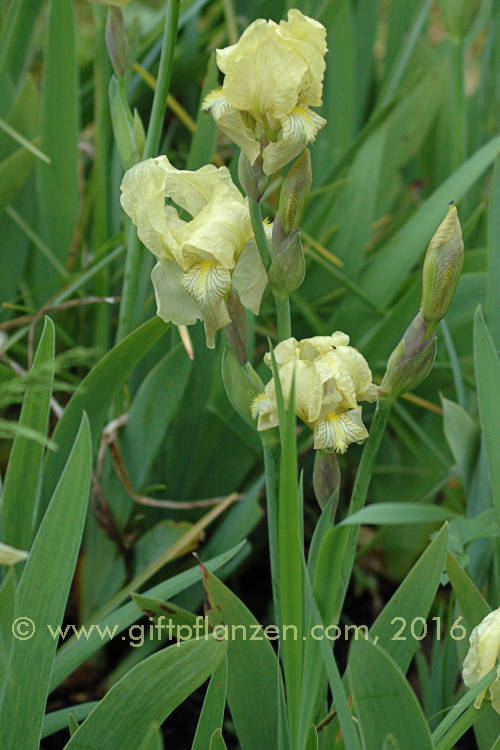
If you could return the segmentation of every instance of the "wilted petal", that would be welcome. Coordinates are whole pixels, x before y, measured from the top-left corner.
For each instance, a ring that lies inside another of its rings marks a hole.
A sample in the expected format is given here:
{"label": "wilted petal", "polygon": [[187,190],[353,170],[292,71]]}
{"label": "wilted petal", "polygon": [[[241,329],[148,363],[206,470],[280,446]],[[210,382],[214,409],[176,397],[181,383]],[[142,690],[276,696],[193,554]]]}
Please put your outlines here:
{"label": "wilted petal", "polygon": [[280,169],[301,153],[309,143],[315,139],[317,133],[326,123],[325,119],[306,107],[298,106],[293,108],[290,114],[284,117],[281,122],[281,128],[277,140],[269,143],[263,150],[263,168],[265,173],[269,175],[274,173]]}
{"label": "wilted petal", "polygon": [[7,565],[11,566],[16,564],[27,559],[28,553],[5,544],[0,542],[0,565]]}
{"label": "wilted petal", "polygon": [[177,325],[188,325],[193,324],[203,316],[200,308],[193,297],[186,292],[182,285],[183,272],[176,262],[172,260],[160,260],[152,270],[151,277],[154,288],[157,306],[157,315],[167,322],[172,322]]}
{"label": "wilted petal", "polygon": [[232,106],[229,101],[222,93],[222,89],[218,89],[209,93],[203,102],[202,109],[209,109],[214,121],[230,140],[234,142],[245,154],[250,164],[253,164],[260,154],[260,143],[256,137],[254,131],[245,123],[241,113]]}
{"label": "wilted petal", "polygon": [[318,450],[325,450],[329,452],[333,451],[343,453],[347,450],[348,445],[354,442],[358,443],[362,442],[368,437],[368,433],[361,419],[361,406],[339,414],[332,412],[316,422],[314,426],[314,448]]}
{"label": "wilted petal", "polygon": [[[500,650],[500,607],[490,613],[472,630],[469,641],[469,649],[463,664],[463,681],[468,688],[472,687],[484,677],[496,664]],[[497,679],[489,688],[495,703],[494,707],[500,714],[500,681],[497,675]],[[477,697],[474,704],[475,708],[479,709],[486,693],[486,688]]]}
{"label": "wilted petal", "polygon": [[242,304],[256,315],[259,313],[261,300],[267,285],[267,274],[263,264],[255,241],[251,240],[246,243],[242,253],[237,262],[232,277],[232,283],[234,288],[238,293]]}

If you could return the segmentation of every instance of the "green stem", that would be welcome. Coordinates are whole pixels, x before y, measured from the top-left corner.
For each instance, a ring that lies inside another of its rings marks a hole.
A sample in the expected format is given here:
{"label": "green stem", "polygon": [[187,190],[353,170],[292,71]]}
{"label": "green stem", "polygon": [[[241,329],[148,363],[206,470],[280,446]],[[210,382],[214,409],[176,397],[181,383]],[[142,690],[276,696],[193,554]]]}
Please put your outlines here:
{"label": "green stem", "polygon": [[[165,22],[157,81],[147,133],[143,157],[145,159],[155,156],[158,150],[172,72],[179,13],[180,0],[169,0]],[[134,227],[130,224],[124,282],[117,335],[118,342],[131,331],[133,324],[133,314],[139,281],[141,262],[141,246]]]}
{"label": "green stem", "polygon": [[238,29],[237,20],[234,7],[232,0],[223,0],[224,15],[225,15],[228,34],[230,44],[233,44],[237,42],[239,34],[238,33]]}
{"label": "green stem", "polygon": [[[111,124],[109,111],[108,88],[110,73],[110,65],[105,42],[105,30],[106,8],[93,5],[93,12],[95,27],[95,61],[94,65],[95,77],[94,107],[96,154],[93,175],[93,244],[95,249],[101,247],[109,237],[109,151],[111,139]],[[95,342],[100,351],[106,351],[109,344],[110,320],[110,311],[108,305],[99,305],[96,313]],[[95,279],[96,296],[103,297],[108,294],[109,276],[109,267],[105,265]]]}
{"label": "green stem", "polygon": [[269,268],[271,261],[271,256],[264,227],[261,206],[259,203],[248,197],[249,209],[250,216],[255,239],[262,261],[266,270]]}
{"label": "green stem", "polygon": [[[379,400],[370,430],[370,434],[365,444],[357,472],[347,515],[351,515],[355,512],[362,509],[366,502],[369,487],[374,469],[379,448],[385,430],[392,405],[392,402]],[[335,604],[333,610],[334,615],[332,621],[335,625],[339,619],[355,559],[359,526],[350,526],[345,542],[341,579],[337,591]]]}
{"label": "green stem", "polygon": [[450,40],[450,54],[451,85],[449,90],[450,98],[450,131],[451,171],[458,169],[466,161],[466,116],[464,82],[464,51],[463,44],[455,42]]}
{"label": "green stem", "polygon": [[274,623],[279,626],[280,615],[279,576],[278,518],[280,461],[281,449],[279,441],[272,442],[272,437],[263,432],[263,450],[266,481],[266,489],[268,536],[272,588],[274,614]]}
{"label": "green stem", "polygon": [[291,337],[291,326],[290,305],[288,297],[283,297],[277,294],[274,294],[275,303],[277,318],[278,340],[282,341]]}

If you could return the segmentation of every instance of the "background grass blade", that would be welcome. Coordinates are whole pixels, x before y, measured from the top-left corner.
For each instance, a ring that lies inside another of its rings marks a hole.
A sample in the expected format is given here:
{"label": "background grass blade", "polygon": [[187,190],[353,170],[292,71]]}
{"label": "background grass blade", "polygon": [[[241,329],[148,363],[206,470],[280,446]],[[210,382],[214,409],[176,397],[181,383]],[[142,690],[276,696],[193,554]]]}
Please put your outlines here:
{"label": "background grass blade", "polygon": [[227,660],[223,659],[220,665],[214,673],[210,681],[205,697],[201,713],[199,718],[193,743],[191,750],[205,750],[210,744],[213,734],[218,731],[223,724],[224,712],[226,700],[227,684]]}
{"label": "background grass blade", "polygon": [[[12,447],[2,495],[2,538],[4,542],[22,549],[29,549],[33,538],[35,510],[40,486],[40,480],[44,449],[41,444],[21,436],[17,436]],[[28,387],[23,402],[19,424],[34,430],[45,437],[47,431],[54,370],[55,333],[53,323],[49,318],[45,318],[43,331],[33,363],[31,374],[38,373],[43,380]]]}
{"label": "background grass blade", "polygon": [[[63,0],[49,0],[48,29],[44,59],[41,112],[41,151],[49,157],[50,163],[37,162],[38,188],[41,235],[56,257],[64,267],[68,261],[79,210],[78,165],[79,113],[78,108],[78,78],[74,5]],[[45,286],[50,278],[55,279],[55,273],[49,269],[39,256],[35,255],[33,261],[33,277],[36,283]]]}
{"label": "background grass blade", "polygon": [[[99,704],[91,713],[66,745],[66,750],[74,750],[86,747],[119,747],[123,750],[137,750],[152,724],[159,726],[165,718],[214,672],[225,655],[226,642],[209,638],[197,640],[193,639],[165,649],[141,662],[110,690]],[[127,711],[123,711],[123,706],[127,706]]]}
{"label": "background grass blade", "polygon": [[[57,628],[62,620],[80,546],[89,495],[92,456],[90,430],[87,417],[84,415],[72,450],[36,537],[16,592],[14,620],[26,621],[25,630],[18,630],[23,635],[33,627],[37,630],[30,639],[12,639],[7,679],[5,683],[0,714],[0,747],[21,747],[26,750],[38,750],[51,669],[57,643],[48,627]],[[22,719],[28,715],[29,721]],[[27,692],[26,685],[32,688]]]}

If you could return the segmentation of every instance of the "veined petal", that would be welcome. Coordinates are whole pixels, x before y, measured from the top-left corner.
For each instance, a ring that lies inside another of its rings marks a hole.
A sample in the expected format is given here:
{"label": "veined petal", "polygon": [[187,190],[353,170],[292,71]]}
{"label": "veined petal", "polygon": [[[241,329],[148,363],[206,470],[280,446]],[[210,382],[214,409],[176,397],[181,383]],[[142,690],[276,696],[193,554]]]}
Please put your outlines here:
{"label": "veined petal", "polygon": [[300,103],[313,106],[318,106],[322,104],[322,84],[326,64],[324,58],[327,51],[326,36],[326,30],[324,26],[314,19],[304,15],[300,10],[292,9],[288,11],[288,20],[279,22],[279,33],[305,60],[308,67],[308,73],[299,97]]}
{"label": "veined petal", "polygon": [[222,50],[217,50],[217,64],[225,76],[223,87],[224,94],[234,108],[250,112],[255,119],[265,126],[272,120],[279,121],[288,114],[298,102],[300,92],[308,75],[308,67],[305,58],[289,45],[278,32],[278,27],[274,22],[258,19],[249,26],[236,44]]}
{"label": "veined petal", "polygon": [[251,240],[246,243],[242,252],[237,262],[232,275],[232,286],[238,293],[242,304],[256,315],[259,313],[260,305],[268,280],[266,271],[261,259],[255,240]]}
{"label": "veined petal", "polygon": [[298,417],[307,423],[311,423],[318,419],[320,414],[323,396],[322,382],[317,370],[313,364],[300,360],[289,362],[279,368],[279,375],[285,406],[288,407],[292,386],[293,379],[295,376],[295,411]]}
{"label": "veined petal", "polygon": [[368,433],[364,425],[361,420],[361,408],[360,407],[339,414],[332,412],[326,415],[323,419],[319,419],[314,425],[314,448],[317,450],[324,450],[331,452],[345,453],[349,444],[356,442],[362,442],[368,437]]}
{"label": "veined petal", "polygon": [[269,175],[276,172],[301,153],[310,142],[314,140],[318,131],[326,124],[326,120],[312,110],[298,105],[290,113],[281,120],[281,130],[276,141],[268,144],[263,151],[263,168],[265,173]]}
{"label": "veined petal", "polygon": [[202,109],[209,109],[214,120],[223,133],[242,150],[251,164],[253,164],[260,154],[260,142],[255,136],[254,131],[245,123],[241,113],[232,106],[229,101],[222,93],[222,87],[209,93],[203,102]]}
{"label": "veined petal", "polygon": [[228,269],[213,261],[203,261],[193,265],[183,276],[182,285],[189,295],[195,299],[201,309],[206,331],[207,346],[212,349],[215,345],[215,332],[231,322],[224,299],[231,288],[231,275]]}
{"label": "veined petal", "polygon": [[167,322],[172,322],[177,325],[188,325],[193,324],[202,317],[202,312],[195,299],[182,287],[183,272],[176,262],[172,260],[160,260],[152,270],[151,277],[154,288],[157,306],[157,315]]}
{"label": "veined petal", "polygon": [[251,405],[251,411],[253,419],[258,419],[257,429],[260,431],[276,427],[279,423],[277,408],[275,398],[272,399],[264,392],[255,397]]}

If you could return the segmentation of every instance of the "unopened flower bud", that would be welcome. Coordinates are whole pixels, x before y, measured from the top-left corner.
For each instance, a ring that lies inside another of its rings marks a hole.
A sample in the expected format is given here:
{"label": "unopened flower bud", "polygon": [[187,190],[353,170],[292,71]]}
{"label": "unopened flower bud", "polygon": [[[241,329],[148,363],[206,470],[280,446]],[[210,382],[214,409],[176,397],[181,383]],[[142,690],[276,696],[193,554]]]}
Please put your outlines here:
{"label": "unopened flower bud", "polygon": [[143,125],[136,110],[132,116],[126,97],[122,80],[113,75],[110,81],[109,92],[110,106],[113,130],[119,154],[124,168],[128,169],[142,159],[145,138]]}
{"label": "unopened flower bud", "polygon": [[268,274],[269,282],[273,292],[283,296],[288,296],[300,286],[303,280],[305,273],[305,262],[304,255],[298,229],[294,229],[282,242],[278,253],[273,259]]}
{"label": "unopened flower bud", "polygon": [[123,76],[125,72],[128,60],[128,41],[122,12],[120,8],[111,6],[108,10],[106,21],[106,25],[105,34],[107,50],[115,72],[118,77]]}
{"label": "unopened flower bud", "polygon": [[263,195],[268,184],[269,180],[268,176],[263,173],[262,166],[262,159],[259,157],[252,166],[243,152],[241,150],[238,163],[238,177],[241,185],[247,196],[255,202],[259,202]]}
{"label": "unopened flower bud", "polygon": [[247,361],[248,335],[248,326],[245,312],[242,304],[237,294],[232,289],[228,295],[227,304],[227,310],[232,322],[224,328],[227,339],[240,364],[244,365]]}
{"label": "unopened flower bud", "polygon": [[434,330],[439,322],[445,315],[450,305],[462,270],[464,256],[463,252],[464,246],[459,222],[456,207],[451,203],[447,215],[433,236],[426,253],[423,270],[423,282],[421,308],[427,327],[427,337]]}
{"label": "unopened flower bud", "polygon": [[340,469],[336,453],[327,453],[323,451],[316,451],[313,472],[313,487],[316,498],[321,509],[323,510],[332,496],[334,496],[332,511],[332,518],[334,517],[336,508],[338,504],[338,494],[341,478]]}
{"label": "unopened flower bud", "polygon": [[470,29],[476,18],[481,6],[481,0],[440,0],[440,4],[442,12],[443,20],[446,30],[450,37],[457,43],[461,43],[464,39]]}
{"label": "unopened flower bud", "polygon": [[428,336],[427,328],[423,313],[419,312],[408,327],[403,337],[392,353],[388,361],[385,374],[380,387],[380,397],[387,400],[394,400],[403,393],[414,389],[426,378],[433,365],[437,348],[437,339],[435,335]]}
{"label": "unopened flower bud", "polygon": [[286,236],[301,225],[303,216],[307,205],[312,179],[312,174],[310,154],[307,148],[302,155],[297,159],[288,172],[284,180],[281,188],[278,214],[281,226]]}
{"label": "unopened flower bud", "polygon": [[264,389],[264,385],[248,361],[243,367],[239,362],[232,348],[228,347],[225,348],[222,360],[222,374],[225,390],[228,398],[233,407],[245,422],[255,430],[255,423],[252,416],[251,410],[251,406],[258,394]]}

